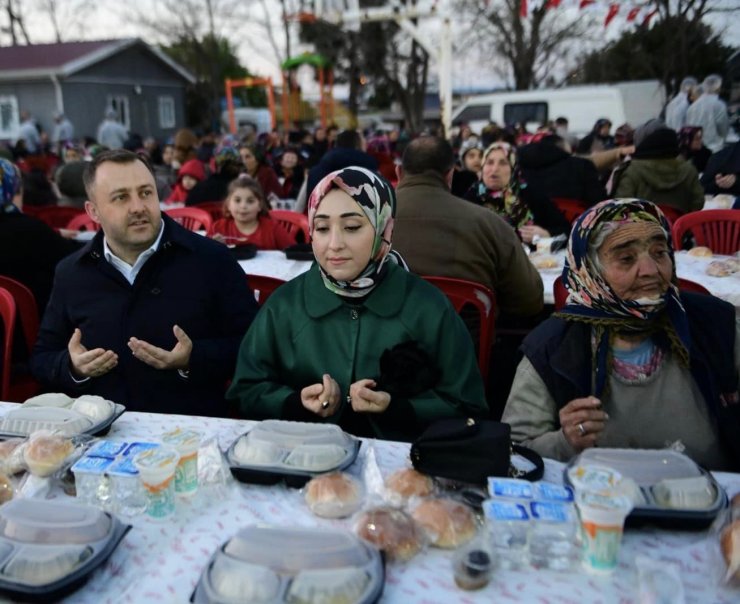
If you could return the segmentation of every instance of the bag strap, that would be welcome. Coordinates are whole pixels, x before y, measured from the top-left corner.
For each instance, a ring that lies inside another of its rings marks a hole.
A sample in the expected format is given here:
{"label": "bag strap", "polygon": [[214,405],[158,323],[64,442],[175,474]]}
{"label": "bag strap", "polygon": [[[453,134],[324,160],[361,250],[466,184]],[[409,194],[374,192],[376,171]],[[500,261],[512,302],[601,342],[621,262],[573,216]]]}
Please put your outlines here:
{"label": "bag strap", "polygon": [[516,444],[511,444],[512,453],[520,455],[535,465],[534,469],[528,472],[524,472],[516,469],[510,465],[510,473],[512,477],[526,480],[534,482],[540,480],[544,474],[544,462],[541,456],[535,451],[529,448]]}

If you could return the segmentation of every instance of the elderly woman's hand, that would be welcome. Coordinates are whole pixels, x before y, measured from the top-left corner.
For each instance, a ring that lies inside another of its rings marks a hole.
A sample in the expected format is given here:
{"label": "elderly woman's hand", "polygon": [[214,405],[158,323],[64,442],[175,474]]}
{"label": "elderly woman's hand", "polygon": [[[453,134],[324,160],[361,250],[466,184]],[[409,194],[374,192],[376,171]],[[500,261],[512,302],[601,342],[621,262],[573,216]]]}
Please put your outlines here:
{"label": "elderly woman's hand", "polygon": [[340,401],[340,389],[337,382],[328,374],[324,374],[322,382],[306,387],[301,390],[301,402],[305,408],[322,417],[331,417],[338,409]]}
{"label": "elderly woman's hand", "polygon": [[381,391],[375,391],[371,389],[377,386],[375,381],[371,379],[363,379],[353,383],[350,387],[350,395],[352,408],[356,412],[381,413],[387,409],[391,401],[391,397],[389,393]]}
{"label": "elderly woman's hand", "polygon": [[592,396],[576,399],[571,401],[560,410],[559,415],[561,429],[568,443],[577,451],[581,451],[596,444],[608,418],[608,414],[602,410],[600,400]]}

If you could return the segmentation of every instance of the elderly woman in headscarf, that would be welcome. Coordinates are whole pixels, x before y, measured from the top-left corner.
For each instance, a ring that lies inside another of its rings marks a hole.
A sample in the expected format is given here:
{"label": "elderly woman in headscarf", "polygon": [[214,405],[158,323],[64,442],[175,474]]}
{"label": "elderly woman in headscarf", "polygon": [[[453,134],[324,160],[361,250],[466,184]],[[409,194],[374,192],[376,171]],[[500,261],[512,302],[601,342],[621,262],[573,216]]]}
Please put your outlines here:
{"label": "elderly woman in headscarf", "polygon": [[514,147],[504,142],[497,142],[490,145],[484,153],[480,180],[471,187],[465,195],[466,199],[490,209],[497,213],[514,227],[524,243],[531,244],[535,236],[542,238],[569,233],[570,225],[564,216],[547,196],[536,186],[524,181],[518,164],[516,151]]}
{"label": "elderly woman in headscarf", "polygon": [[740,405],[738,401],[738,368],[740,364],[740,327],[733,306],[717,298],[678,290],[669,226],[662,212],[653,203],[632,198],[603,201],[579,216],[571,233],[563,276],[569,294],[565,308],[536,328],[522,343],[524,357],[519,366],[502,420],[512,425],[512,439],[528,444],[542,455],[565,461],[585,449],[593,446],[654,449],[676,447],[710,470],[740,470]]}
{"label": "elderly woman in headscarf", "polygon": [[26,285],[34,294],[40,315],[43,313],[49,298],[56,265],[62,258],[80,247],[78,243],[64,238],[42,221],[22,213],[22,181],[20,171],[17,166],[5,159],[0,159],[0,274],[10,277]]}
{"label": "elderly woman in headscarf", "polygon": [[243,340],[228,398],[237,399],[243,416],[254,419],[271,418],[331,422],[356,435],[411,441],[434,419],[459,416],[486,417],[488,410],[471,338],[453,307],[438,289],[406,271],[391,248],[396,199],[392,188],[385,180],[366,169],[352,166],[331,173],[321,180],[309,198],[308,216],[315,262],[309,271],[278,288],[265,303]]}

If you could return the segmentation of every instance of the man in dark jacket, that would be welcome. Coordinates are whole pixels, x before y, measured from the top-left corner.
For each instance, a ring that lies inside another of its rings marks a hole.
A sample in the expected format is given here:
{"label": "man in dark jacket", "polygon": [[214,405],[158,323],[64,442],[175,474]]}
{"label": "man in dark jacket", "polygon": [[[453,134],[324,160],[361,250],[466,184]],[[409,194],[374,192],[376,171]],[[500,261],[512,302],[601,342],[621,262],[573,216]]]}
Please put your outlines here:
{"label": "man in dark jacket", "polygon": [[336,170],[353,165],[363,167],[378,173],[378,161],[364,151],[364,139],[357,130],[344,130],[337,136],[335,148],[325,154],[316,166],[309,171],[307,187],[307,193],[309,197],[313,189],[323,177]]}
{"label": "man in dark jacket", "polygon": [[33,374],[49,387],[77,396],[83,393],[96,394],[126,406],[130,410],[206,415],[225,415],[224,391],[226,382],[233,374],[239,344],[258,308],[242,271],[225,246],[185,230],[169,218],[161,215],[153,171],[138,155],[124,150],[100,153],[88,166],[84,174],[87,193],[86,211],[102,228],[88,245],[59,264],[50,301],[41,326],[31,363]]}
{"label": "man in dark jacket", "polygon": [[740,196],[740,142],[736,142],[711,156],[701,178],[701,183],[706,194],[716,195],[725,194]]}
{"label": "man in dark jacket", "polygon": [[519,151],[519,162],[525,181],[537,185],[552,199],[563,198],[581,201],[590,206],[607,198],[604,188],[599,181],[599,175],[592,161],[584,158],[572,156],[565,148],[566,143],[559,135],[546,136],[539,142],[523,146]]}

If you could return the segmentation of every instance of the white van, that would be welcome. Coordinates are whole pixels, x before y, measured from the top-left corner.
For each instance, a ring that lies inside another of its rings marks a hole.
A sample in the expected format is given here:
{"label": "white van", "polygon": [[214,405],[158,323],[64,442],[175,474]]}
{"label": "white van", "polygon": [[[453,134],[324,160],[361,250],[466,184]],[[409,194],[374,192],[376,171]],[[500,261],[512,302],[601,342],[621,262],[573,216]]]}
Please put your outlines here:
{"label": "white van", "polygon": [[[265,108],[243,107],[234,108],[234,113],[237,131],[241,135],[253,132],[258,134],[271,131],[271,115],[269,109]],[[221,117],[222,127],[224,132],[229,132],[230,127],[229,122],[229,115],[228,111],[223,111]]]}
{"label": "white van", "polygon": [[500,125],[527,124],[530,132],[542,124],[563,116],[569,120],[569,134],[580,137],[590,132],[598,118],[608,118],[615,127],[628,122],[633,128],[648,120],[659,116],[665,103],[664,90],[658,80],[647,80],[601,85],[589,85],[550,89],[502,92],[471,97],[453,112],[453,125],[466,123],[478,134],[491,120]]}

